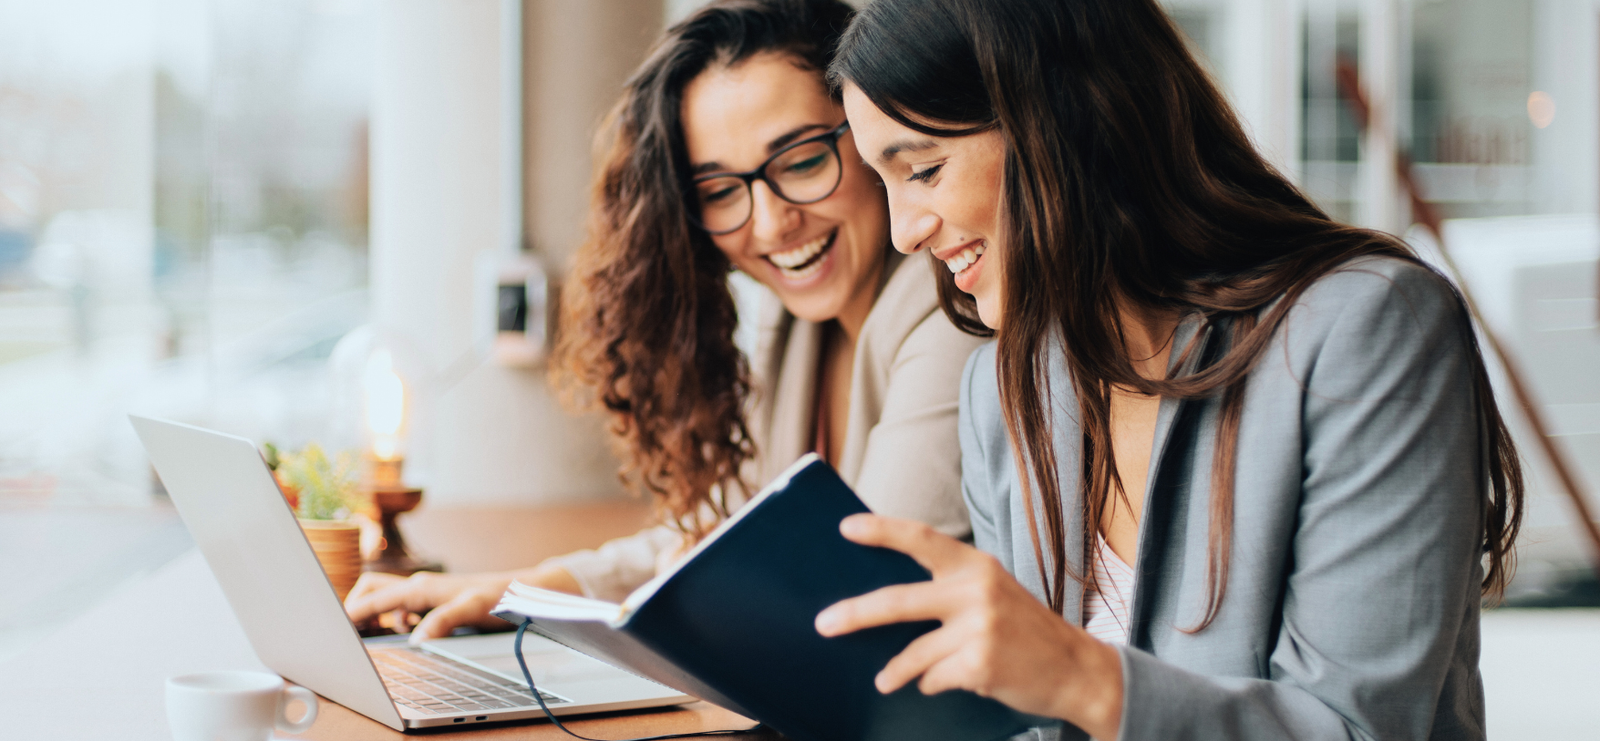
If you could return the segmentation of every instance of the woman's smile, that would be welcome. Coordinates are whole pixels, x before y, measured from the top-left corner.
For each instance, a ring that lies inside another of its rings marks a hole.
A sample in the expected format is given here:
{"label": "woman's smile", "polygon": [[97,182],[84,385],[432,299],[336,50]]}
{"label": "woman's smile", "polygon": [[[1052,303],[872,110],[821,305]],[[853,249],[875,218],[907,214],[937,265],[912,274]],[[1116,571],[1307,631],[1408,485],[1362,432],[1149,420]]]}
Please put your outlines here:
{"label": "woman's smile", "polygon": [[[838,319],[851,333],[862,324],[874,301],[888,250],[888,216],[884,195],[873,170],[862,165],[853,134],[845,130],[831,155],[839,168],[838,186],[829,194],[799,203],[779,195],[769,181],[749,184],[750,214],[743,226],[710,237],[735,267],[766,285],[793,315],[814,323]],[[685,86],[681,115],[689,160],[697,173],[736,173],[760,167],[786,147],[829,132],[844,122],[844,113],[816,72],[797,65],[793,57],[763,52],[731,66],[712,66]]]}
{"label": "woman's smile", "polygon": [[986,242],[979,241],[974,244],[965,246],[942,260],[953,275],[957,288],[967,293],[972,293],[983,268],[982,258],[986,251]]}
{"label": "woman's smile", "polygon": [[831,264],[831,258],[839,230],[836,228],[824,234],[784,251],[771,253],[763,256],[775,269],[776,280],[781,280],[797,288],[802,287],[816,280],[824,278],[823,274]]}
{"label": "woman's smile", "polygon": [[853,84],[844,83],[843,102],[858,147],[871,167],[878,171],[890,203],[892,240],[897,250],[910,253],[926,249],[952,272],[956,288],[973,297],[981,321],[992,329],[1000,328],[1006,243],[1002,236],[999,200],[1004,178],[1005,144],[998,131],[990,130],[959,137],[934,137],[912,129],[884,113]]}

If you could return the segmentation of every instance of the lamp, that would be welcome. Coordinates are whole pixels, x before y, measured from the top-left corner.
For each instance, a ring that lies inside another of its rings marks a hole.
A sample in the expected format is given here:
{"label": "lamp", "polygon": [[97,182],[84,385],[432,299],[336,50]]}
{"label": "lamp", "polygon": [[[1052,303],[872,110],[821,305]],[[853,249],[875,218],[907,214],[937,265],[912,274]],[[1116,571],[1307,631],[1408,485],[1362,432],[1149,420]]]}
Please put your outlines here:
{"label": "lamp", "polygon": [[367,441],[363,456],[366,462],[364,484],[370,493],[379,518],[381,537],[375,553],[365,564],[364,570],[406,575],[420,571],[443,571],[442,564],[419,559],[410,554],[397,524],[399,515],[415,509],[422,499],[423,489],[406,485],[402,480],[405,457],[402,443],[407,421],[407,387],[395,365],[393,351],[374,342],[363,366],[360,378],[360,388]]}

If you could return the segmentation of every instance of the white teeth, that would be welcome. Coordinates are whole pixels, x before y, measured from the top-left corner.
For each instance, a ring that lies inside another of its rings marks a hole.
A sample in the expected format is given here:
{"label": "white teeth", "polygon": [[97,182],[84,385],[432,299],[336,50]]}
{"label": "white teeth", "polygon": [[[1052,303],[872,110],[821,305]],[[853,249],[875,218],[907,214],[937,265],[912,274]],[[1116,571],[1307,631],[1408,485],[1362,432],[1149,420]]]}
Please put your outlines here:
{"label": "white teeth", "polygon": [[959,273],[972,265],[985,251],[984,244],[980,243],[975,248],[971,247],[964,249],[959,253],[945,261],[952,274]]}
{"label": "white teeth", "polygon": [[805,264],[821,252],[828,243],[832,235],[828,234],[817,238],[798,247],[784,252],[773,253],[766,256],[773,264],[787,271],[793,270]]}
{"label": "white teeth", "polygon": [[782,276],[787,280],[797,282],[807,280],[821,271],[825,262],[819,259],[814,262],[798,270],[782,269]]}

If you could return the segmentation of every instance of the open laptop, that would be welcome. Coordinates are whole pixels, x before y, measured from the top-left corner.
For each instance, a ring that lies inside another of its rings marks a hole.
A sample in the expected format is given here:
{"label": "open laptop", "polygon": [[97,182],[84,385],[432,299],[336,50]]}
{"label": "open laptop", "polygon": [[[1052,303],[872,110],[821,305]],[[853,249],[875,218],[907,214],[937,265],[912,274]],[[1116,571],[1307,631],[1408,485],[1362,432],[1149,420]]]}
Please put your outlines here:
{"label": "open laptop", "polygon": [[[521,677],[509,633],[446,638],[411,647],[402,640],[360,639],[257,449],[250,440],[177,423],[129,415],[167,491],[212,570],[260,660],[283,677],[396,730],[526,719],[544,716]],[[522,647],[529,669],[552,713],[563,715],[675,705],[695,699],[530,634]]]}

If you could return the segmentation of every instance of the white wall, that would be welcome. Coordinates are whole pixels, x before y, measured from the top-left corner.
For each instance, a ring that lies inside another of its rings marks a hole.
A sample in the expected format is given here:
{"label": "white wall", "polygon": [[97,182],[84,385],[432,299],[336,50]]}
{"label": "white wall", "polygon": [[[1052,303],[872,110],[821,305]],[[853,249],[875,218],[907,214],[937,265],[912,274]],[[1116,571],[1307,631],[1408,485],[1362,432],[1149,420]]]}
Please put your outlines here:
{"label": "white wall", "polygon": [[1550,94],[1555,102],[1556,116],[1548,128],[1532,130],[1532,163],[1535,169],[1534,198],[1539,213],[1595,213],[1600,206],[1600,37],[1600,5],[1593,0],[1534,0],[1534,87]]}
{"label": "white wall", "polygon": [[1410,223],[1410,213],[1393,165],[1399,146],[1399,118],[1402,108],[1401,79],[1409,74],[1409,65],[1403,63],[1408,46],[1403,39],[1403,17],[1400,0],[1360,0],[1360,28],[1359,79],[1370,106],[1366,135],[1361,140],[1361,161],[1358,166],[1356,222],[1360,225],[1397,234],[1402,233]]}
{"label": "white wall", "polygon": [[1285,174],[1297,179],[1299,170],[1299,147],[1301,63],[1300,42],[1303,13],[1301,0],[1226,0],[1219,52],[1223,81],[1232,103],[1261,152]]}
{"label": "white wall", "polygon": [[619,99],[624,85],[662,29],[662,0],[535,0],[526,3],[523,23],[526,52],[524,56],[526,199],[526,227],[532,245],[557,269],[565,266],[583,237],[590,192],[593,136],[603,117]]}
{"label": "white wall", "polygon": [[507,228],[522,205],[504,170],[520,160],[519,146],[506,128],[518,124],[520,104],[504,76],[515,73],[518,55],[508,48],[501,0],[387,0],[379,4],[372,132],[371,286],[374,322],[380,332],[404,338],[434,378],[417,382],[418,414],[410,447],[410,480],[428,487],[429,503],[447,505],[568,500],[610,495],[618,490],[613,459],[605,449],[597,419],[570,417],[550,395],[542,371],[501,368],[479,357],[474,338],[476,296],[474,264],[480,255],[507,251]]}

